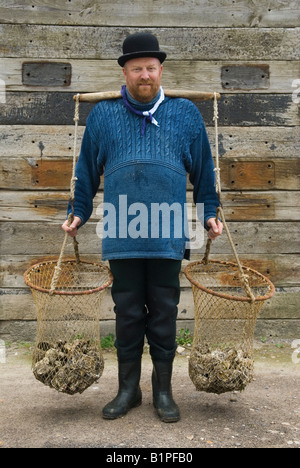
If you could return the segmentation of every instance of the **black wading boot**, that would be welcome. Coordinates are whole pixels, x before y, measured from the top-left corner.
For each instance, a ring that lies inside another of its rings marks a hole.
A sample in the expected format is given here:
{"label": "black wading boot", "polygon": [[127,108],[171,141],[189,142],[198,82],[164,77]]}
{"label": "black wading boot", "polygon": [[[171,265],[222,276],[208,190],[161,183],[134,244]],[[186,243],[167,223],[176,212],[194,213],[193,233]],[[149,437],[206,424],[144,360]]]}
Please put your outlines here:
{"label": "black wading boot", "polygon": [[153,403],[158,415],[163,422],[170,423],[179,421],[180,417],[179,409],[177,405],[173,400],[171,383],[173,363],[172,361],[153,361],[154,368],[152,376],[153,394]]}
{"label": "black wading boot", "polygon": [[119,390],[116,398],[106,405],[103,409],[103,418],[113,420],[121,417],[127,414],[129,410],[142,404],[142,393],[139,385],[141,373],[141,360],[132,362],[119,362]]}

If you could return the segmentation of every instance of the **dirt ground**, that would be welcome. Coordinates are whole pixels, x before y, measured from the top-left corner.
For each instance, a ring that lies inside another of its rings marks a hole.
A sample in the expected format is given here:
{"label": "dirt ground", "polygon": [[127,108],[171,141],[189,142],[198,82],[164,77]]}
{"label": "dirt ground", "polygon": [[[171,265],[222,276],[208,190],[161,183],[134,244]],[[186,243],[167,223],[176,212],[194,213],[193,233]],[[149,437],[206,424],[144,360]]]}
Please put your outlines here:
{"label": "dirt ground", "polygon": [[174,396],[181,409],[181,421],[175,424],[166,424],[160,421],[154,412],[151,396],[151,377],[152,365],[148,352],[144,353],[142,379],[143,405],[133,410],[125,417],[114,421],[103,420],[101,416],[102,407],[115,396],[117,389],[117,364],[115,351],[104,351],[105,369],[100,380],[81,395],[70,396],[58,393],[35,380],[31,370],[31,350],[22,346],[13,345],[6,352],[6,362],[0,365],[0,448],[116,448],[229,448],[300,448],[300,364],[298,359],[291,360],[293,351],[289,342],[283,343],[255,343],[255,380],[241,393],[235,395],[225,394],[219,396],[196,391],[188,375],[188,350],[181,355],[177,355],[174,368],[173,387]]}

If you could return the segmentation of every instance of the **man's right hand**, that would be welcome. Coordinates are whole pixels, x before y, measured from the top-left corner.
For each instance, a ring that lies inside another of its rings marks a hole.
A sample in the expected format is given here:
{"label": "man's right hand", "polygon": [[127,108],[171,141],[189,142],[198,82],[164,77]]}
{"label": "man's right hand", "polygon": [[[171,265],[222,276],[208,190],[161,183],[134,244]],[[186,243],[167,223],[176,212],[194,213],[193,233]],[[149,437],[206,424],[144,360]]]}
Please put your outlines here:
{"label": "man's right hand", "polygon": [[73,221],[71,225],[69,227],[68,225],[68,221],[67,219],[63,225],[62,224],[62,228],[70,237],[74,238],[77,235],[78,229],[81,223],[81,218],[75,216]]}

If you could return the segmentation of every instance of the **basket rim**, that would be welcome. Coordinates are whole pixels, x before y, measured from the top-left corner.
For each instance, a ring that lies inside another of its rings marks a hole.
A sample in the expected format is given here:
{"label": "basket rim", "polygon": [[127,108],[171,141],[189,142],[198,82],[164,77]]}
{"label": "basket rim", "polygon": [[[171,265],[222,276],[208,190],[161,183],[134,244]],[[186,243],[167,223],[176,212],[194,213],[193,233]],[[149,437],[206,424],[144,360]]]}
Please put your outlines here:
{"label": "basket rim", "polygon": [[[227,294],[214,291],[211,289],[207,288],[192,278],[191,274],[189,270],[194,266],[204,264],[203,260],[199,261],[193,262],[187,265],[184,272],[188,280],[195,286],[209,294],[223,298],[236,301],[251,302],[251,298],[244,296],[232,296]],[[264,279],[264,280],[270,287],[270,291],[267,295],[263,296],[259,296],[255,297],[255,302],[264,301],[269,299],[274,296],[275,292],[275,287],[273,283],[266,277],[260,273],[250,267],[242,266],[243,270],[248,271],[250,271],[256,275]],[[209,260],[208,264],[209,263],[226,265],[233,266],[238,268],[238,265],[236,263],[223,261],[219,260]]]}
{"label": "basket rim", "polygon": [[[72,296],[87,295],[102,291],[112,284],[113,280],[113,276],[109,268],[103,263],[93,262],[82,260],[80,260],[80,263],[91,265],[95,265],[100,266],[108,272],[109,280],[99,287],[83,291],[56,291],[58,290],[53,291],[53,295],[66,296]],[[33,270],[44,265],[57,264],[57,260],[53,260],[51,261],[46,261],[35,264],[28,268],[24,274],[24,278],[25,284],[31,288],[40,292],[50,294],[50,289],[43,288],[34,284],[29,280],[28,276],[31,272]],[[62,264],[72,263],[76,263],[75,259],[71,260],[66,260],[62,261]]]}

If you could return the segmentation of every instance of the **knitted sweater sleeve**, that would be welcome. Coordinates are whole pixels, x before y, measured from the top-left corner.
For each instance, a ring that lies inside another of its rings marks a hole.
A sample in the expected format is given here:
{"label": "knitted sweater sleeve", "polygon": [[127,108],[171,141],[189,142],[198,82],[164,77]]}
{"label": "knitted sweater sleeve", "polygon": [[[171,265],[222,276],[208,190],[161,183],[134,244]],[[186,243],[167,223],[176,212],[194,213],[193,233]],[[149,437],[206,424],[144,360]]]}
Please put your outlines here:
{"label": "knitted sweater sleeve", "polygon": [[[75,188],[75,192],[74,215],[80,218],[82,222],[80,226],[81,227],[87,222],[91,215],[93,210],[93,200],[100,186],[100,177],[103,173],[103,168],[99,165],[98,160],[99,148],[89,129],[89,126],[87,125],[82,142],[80,155],[76,167],[76,176],[77,178]],[[71,210],[70,204],[69,206],[68,215]]]}
{"label": "knitted sweater sleeve", "polygon": [[192,165],[190,173],[190,181],[194,187],[194,204],[200,203],[204,204],[204,219],[205,227],[207,228],[207,222],[209,218],[216,217],[216,210],[220,203],[216,192],[214,166],[210,145],[204,123],[202,120],[201,130],[196,138],[191,145],[190,152],[192,159]]}

